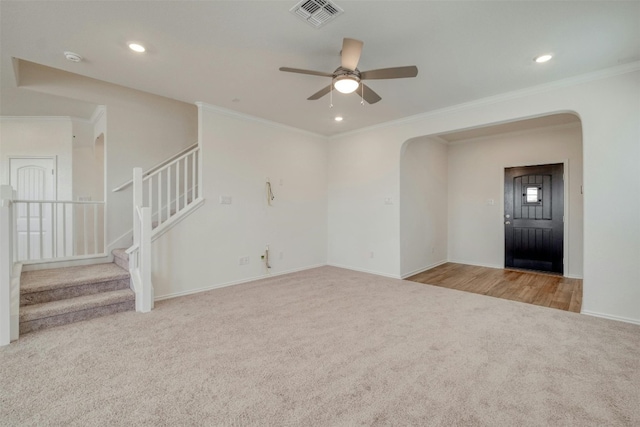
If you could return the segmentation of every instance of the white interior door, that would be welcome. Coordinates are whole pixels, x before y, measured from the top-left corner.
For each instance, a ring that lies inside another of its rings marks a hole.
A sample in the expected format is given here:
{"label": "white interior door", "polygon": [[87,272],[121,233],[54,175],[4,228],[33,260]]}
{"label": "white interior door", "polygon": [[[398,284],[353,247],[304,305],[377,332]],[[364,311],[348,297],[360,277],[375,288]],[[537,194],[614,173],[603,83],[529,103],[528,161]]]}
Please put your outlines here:
{"label": "white interior door", "polygon": [[[16,215],[18,260],[39,259],[52,258],[54,250],[53,245],[53,233],[55,228],[54,207],[51,203],[32,203],[28,209],[26,204],[21,203],[17,205]],[[14,157],[9,159],[10,165],[10,184],[16,191],[18,200],[56,200],[56,165],[55,158],[26,158]]]}

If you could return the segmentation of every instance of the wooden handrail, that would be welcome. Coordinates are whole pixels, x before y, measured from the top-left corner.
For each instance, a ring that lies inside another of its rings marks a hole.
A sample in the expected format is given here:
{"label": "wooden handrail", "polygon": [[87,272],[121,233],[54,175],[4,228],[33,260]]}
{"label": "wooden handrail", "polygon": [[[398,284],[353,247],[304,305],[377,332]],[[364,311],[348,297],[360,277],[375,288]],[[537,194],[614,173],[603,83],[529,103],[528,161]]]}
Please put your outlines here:
{"label": "wooden handrail", "polygon": [[[198,147],[198,143],[197,142],[192,145],[182,150],[176,154],[170,157],[144,172],[142,176],[144,178],[172,162],[176,159]],[[112,192],[117,192],[122,190],[133,184],[133,179],[128,181],[113,189]]]}

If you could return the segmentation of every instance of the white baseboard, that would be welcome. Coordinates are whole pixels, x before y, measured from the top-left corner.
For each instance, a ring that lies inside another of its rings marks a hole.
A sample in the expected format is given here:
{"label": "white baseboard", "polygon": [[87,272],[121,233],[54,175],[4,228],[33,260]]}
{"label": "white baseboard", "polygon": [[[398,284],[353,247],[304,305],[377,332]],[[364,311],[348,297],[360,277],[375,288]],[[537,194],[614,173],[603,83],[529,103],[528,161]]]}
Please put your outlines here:
{"label": "white baseboard", "polygon": [[72,259],[68,259],[57,261],[54,260],[29,264],[24,264],[23,271],[32,271],[56,268],[79,266],[97,264],[108,263],[113,262],[113,258],[111,254],[99,254],[95,255],[89,255],[82,258]]}
{"label": "white baseboard", "polygon": [[632,324],[636,325],[640,325],[640,319],[634,319],[617,316],[594,312],[586,310],[581,310],[581,314],[602,318],[610,320],[618,321]]}
{"label": "white baseboard", "polygon": [[133,239],[133,230],[131,229],[120,236],[108,244],[106,248],[106,253],[111,256],[111,251],[114,249],[124,248],[128,248],[132,245]]}
{"label": "white baseboard", "polygon": [[332,263],[328,263],[327,265],[339,268],[356,271],[366,273],[382,276],[395,279],[400,279],[402,278],[398,275],[394,275],[375,271],[365,269],[361,269]]}
{"label": "white baseboard", "polygon": [[444,264],[448,262],[450,262],[446,260],[442,260],[425,267],[420,268],[415,270],[408,273],[402,274],[401,278],[404,279],[411,276],[418,274]]}
{"label": "white baseboard", "polygon": [[583,280],[583,277],[580,275],[565,275],[564,277],[572,279],[578,279]]}
{"label": "white baseboard", "polygon": [[325,264],[319,264],[317,265],[308,266],[300,268],[292,269],[276,273],[262,275],[235,281],[227,282],[190,290],[168,294],[155,297],[154,301],[160,301],[173,298],[194,294],[216,289],[250,282],[297,272],[316,268],[325,266]]}
{"label": "white baseboard", "polygon": [[453,260],[451,259],[446,262],[461,264],[469,265],[474,266],[490,268],[503,269],[505,268],[504,265],[496,265],[492,264],[480,263],[462,260]]}

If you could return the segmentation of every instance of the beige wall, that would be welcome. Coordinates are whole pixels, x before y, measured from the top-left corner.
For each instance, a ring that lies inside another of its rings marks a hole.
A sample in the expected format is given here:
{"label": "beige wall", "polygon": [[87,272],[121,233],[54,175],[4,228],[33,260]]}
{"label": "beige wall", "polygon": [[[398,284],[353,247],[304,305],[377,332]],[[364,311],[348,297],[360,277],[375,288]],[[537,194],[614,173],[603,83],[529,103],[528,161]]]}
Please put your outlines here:
{"label": "beige wall", "polygon": [[[176,296],[267,276],[326,264],[327,200],[327,154],[326,139],[320,136],[236,114],[203,104],[201,108],[203,188],[204,205],[153,243],[152,278],[156,297]],[[268,270],[260,258],[266,246],[270,246],[272,268]],[[275,198],[270,207],[267,203],[266,177],[270,178]],[[231,196],[232,204],[220,204],[220,196]],[[239,265],[239,257],[249,257],[249,264]]]}
{"label": "beige wall", "polygon": [[[107,189],[105,197],[108,206],[107,223],[107,245],[117,241],[121,247],[131,243],[132,215],[132,193],[131,188],[113,194],[111,190],[132,178],[132,170],[135,166],[147,169],[185,148],[197,142],[197,106],[189,104],[66,72],[26,61],[20,61],[20,87],[23,88],[80,100],[104,106],[106,121],[103,131],[105,138]],[[105,123],[103,118],[98,123]]]}
{"label": "beige wall", "polygon": [[430,267],[447,261],[448,243],[447,239],[448,209],[447,203],[448,191],[448,146],[436,138],[423,137],[408,141],[403,148],[400,169],[400,196],[401,276],[406,277],[425,270]]}
{"label": "beige wall", "polygon": [[[582,278],[583,256],[583,197],[581,193],[582,179],[582,132],[579,123],[557,127],[517,132],[457,142],[449,147],[448,167],[449,179],[448,209],[450,214],[448,231],[449,241],[449,261],[454,262],[500,268],[504,268],[504,189],[504,167],[521,166],[569,162],[565,171],[565,182],[568,193],[568,206],[564,206],[568,222],[568,235],[566,235],[565,276]],[[494,200],[494,205],[489,204],[487,200]]]}
{"label": "beige wall", "polygon": [[9,157],[13,156],[50,157],[57,156],[57,200],[71,200],[73,175],[72,160],[72,123],[70,118],[2,117],[0,121],[0,178],[3,184],[9,185],[10,180]]}
{"label": "beige wall", "polygon": [[[328,208],[328,262],[356,269],[372,269],[366,250],[382,254],[374,266],[377,273],[399,277],[401,272],[400,259],[400,208],[396,205],[382,209],[384,197],[399,198],[401,154],[403,144],[413,138],[561,113],[574,112],[579,116],[582,124],[584,197],[583,269],[584,289],[582,312],[640,324],[640,208],[640,182],[637,171],[640,160],[640,128],[637,121],[640,116],[640,71],[615,71],[606,75],[599,73],[518,92],[505,94],[331,138],[329,143]],[[617,209],[621,201],[625,202],[624,209]]]}

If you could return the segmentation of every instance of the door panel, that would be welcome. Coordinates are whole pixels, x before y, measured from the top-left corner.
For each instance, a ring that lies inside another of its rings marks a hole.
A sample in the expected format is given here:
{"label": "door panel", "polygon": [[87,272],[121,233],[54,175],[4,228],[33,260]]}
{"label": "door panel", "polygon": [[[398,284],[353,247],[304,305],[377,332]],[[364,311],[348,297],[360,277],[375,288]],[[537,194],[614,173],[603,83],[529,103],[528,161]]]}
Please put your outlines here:
{"label": "door panel", "polygon": [[523,268],[563,274],[563,265],[564,199],[563,164],[509,168],[505,168],[505,267]]}
{"label": "door panel", "polygon": [[[54,227],[53,209],[51,204],[32,204],[27,210],[27,204],[17,204],[16,216],[18,259],[22,260],[44,258],[51,258]],[[10,184],[16,191],[18,200],[55,200],[55,162],[53,158],[10,158]]]}

